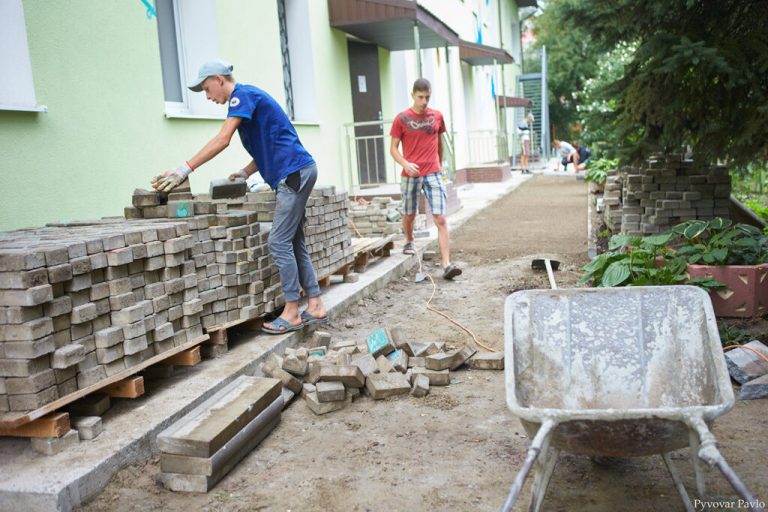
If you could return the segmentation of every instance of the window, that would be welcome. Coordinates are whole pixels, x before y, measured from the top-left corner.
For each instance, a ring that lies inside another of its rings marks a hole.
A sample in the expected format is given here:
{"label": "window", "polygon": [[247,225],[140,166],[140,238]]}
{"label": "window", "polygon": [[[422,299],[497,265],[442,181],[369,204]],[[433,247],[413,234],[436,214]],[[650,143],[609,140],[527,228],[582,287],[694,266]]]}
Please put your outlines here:
{"label": "window", "polygon": [[0,4],[0,61],[3,71],[0,75],[0,110],[13,110],[39,112],[47,112],[46,106],[37,106],[33,80],[22,0],[2,0]]}
{"label": "window", "polygon": [[203,93],[195,93],[188,90],[187,86],[196,80],[199,68],[206,61],[219,57],[216,26],[216,9],[215,0],[157,0],[156,9],[166,116],[177,117],[226,118],[227,105],[217,105],[208,101]]}
{"label": "window", "polygon": [[318,119],[317,104],[315,94],[314,69],[310,33],[310,23],[309,0],[277,0],[279,21],[281,50],[283,59],[283,72],[286,103],[286,111],[291,119],[297,121],[314,122]]}

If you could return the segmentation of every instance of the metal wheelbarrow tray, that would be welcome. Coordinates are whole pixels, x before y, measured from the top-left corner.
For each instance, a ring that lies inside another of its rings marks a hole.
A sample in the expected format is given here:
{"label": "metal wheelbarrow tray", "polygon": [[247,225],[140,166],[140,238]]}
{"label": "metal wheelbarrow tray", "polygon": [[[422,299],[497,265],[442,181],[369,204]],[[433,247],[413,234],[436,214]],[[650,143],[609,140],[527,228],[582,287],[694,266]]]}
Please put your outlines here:
{"label": "metal wheelbarrow tray", "polygon": [[758,511],[762,508],[719,453],[708,424],[734,406],[734,397],[723,354],[715,317],[709,297],[703,290],[692,286],[637,287],[545,290],[526,290],[508,296],[505,306],[505,369],[507,405],[533,439],[525,461],[512,486],[503,510],[512,508],[532,467],[537,467],[530,510],[539,510],[560,449],[591,456],[640,456],[661,454],[687,510],[695,510],[669,456],[670,451],[691,446],[698,493],[704,497],[706,488],[700,460],[718,467],[736,491]]}

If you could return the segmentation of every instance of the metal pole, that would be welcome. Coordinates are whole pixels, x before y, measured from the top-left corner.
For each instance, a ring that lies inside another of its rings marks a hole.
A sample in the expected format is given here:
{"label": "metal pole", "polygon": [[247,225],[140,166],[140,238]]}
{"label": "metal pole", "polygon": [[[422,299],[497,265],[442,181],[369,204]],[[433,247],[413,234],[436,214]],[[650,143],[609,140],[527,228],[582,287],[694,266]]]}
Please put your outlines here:
{"label": "metal pole", "polygon": [[446,58],[445,57],[447,73],[448,100],[449,120],[448,134],[451,145],[451,169],[454,174],[456,169],[455,146],[454,130],[453,107],[452,74],[451,76],[451,63],[449,54],[450,48],[446,42],[445,48]]}
{"label": "metal pole", "polygon": [[[499,33],[499,45],[500,49],[504,50],[503,41],[503,30],[502,17],[501,0],[497,0],[498,29]],[[501,121],[504,133],[506,134],[508,126],[507,119],[507,112],[506,108],[500,108],[501,117]],[[501,83],[502,97],[506,97],[505,74],[505,66],[502,62],[501,69]],[[510,152],[509,141],[509,137],[504,136],[504,144],[506,145],[505,158],[509,159]]]}
{"label": "metal pole", "polygon": [[414,22],[414,43],[416,55],[417,69],[417,78],[422,78],[422,62],[421,58],[420,37],[419,31],[418,22]]}
{"label": "metal pole", "polygon": [[546,46],[542,46],[541,79],[541,136],[542,152],[546,158],[550,158],[550,126],[549,119],[548,96],[548,77],[547,54]]}

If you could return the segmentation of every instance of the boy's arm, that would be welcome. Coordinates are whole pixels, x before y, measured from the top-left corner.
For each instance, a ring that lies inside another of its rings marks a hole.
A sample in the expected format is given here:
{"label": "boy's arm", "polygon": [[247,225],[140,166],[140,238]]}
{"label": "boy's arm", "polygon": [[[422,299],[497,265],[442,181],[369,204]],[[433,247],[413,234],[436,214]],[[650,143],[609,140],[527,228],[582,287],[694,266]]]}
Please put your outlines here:
{"label": "boy's arm", "polygon": [[442,133],[441,132],[438,136],[438,152],[439,162],[442,169],[443,156],[444,152],[443,141]]}
{"label": "boy's arm", "polygon": [[407,175],[414,177],[419,175],[419,167],[418,165],[407,161],[399,151],[399,147],[401,139],[393,136],[391,140],[390,150],[390,154],[395,161],[402,166]]}

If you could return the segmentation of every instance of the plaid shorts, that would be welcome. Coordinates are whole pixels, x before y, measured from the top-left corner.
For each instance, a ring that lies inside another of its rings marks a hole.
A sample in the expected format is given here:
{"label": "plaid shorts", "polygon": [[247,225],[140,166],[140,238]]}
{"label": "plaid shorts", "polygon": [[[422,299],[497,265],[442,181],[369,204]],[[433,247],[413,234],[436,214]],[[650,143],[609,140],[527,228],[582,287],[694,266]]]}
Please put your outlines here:
{"label": "plaid shorts", "polygon": [[443,180],[442,172],[436,172],[424,176],[414,177],[402,176],[401,187],[401,191],[405,215],[413,215],[417,213],[420,193],[423,189],[433,215],[445,215],[447,212],[447,195]]}

